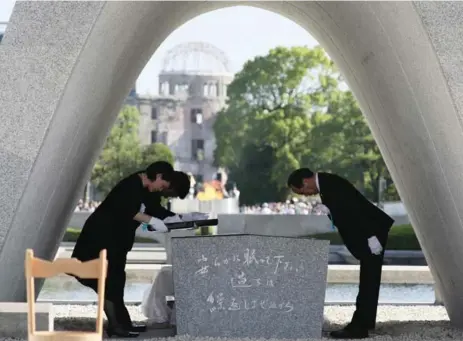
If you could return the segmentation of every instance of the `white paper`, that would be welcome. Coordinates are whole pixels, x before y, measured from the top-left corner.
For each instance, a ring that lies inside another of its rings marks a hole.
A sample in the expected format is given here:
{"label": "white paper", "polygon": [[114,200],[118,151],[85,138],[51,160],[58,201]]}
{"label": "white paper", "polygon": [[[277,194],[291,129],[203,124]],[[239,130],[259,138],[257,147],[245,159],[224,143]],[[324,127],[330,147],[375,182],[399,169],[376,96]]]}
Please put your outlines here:
{"label": "white paper", "polygon": [[183,222],[183,220],[177,215],[173,216],[171,216],[164,219],[164,223],[176,223]]}
{"label": "white paper", "polygon": [[192,221],[205,220],[209,219],[209,214],[205,213],[197,212],[193,212],[191,213],[183,214],[182,216],[182,220],[185,221]]}

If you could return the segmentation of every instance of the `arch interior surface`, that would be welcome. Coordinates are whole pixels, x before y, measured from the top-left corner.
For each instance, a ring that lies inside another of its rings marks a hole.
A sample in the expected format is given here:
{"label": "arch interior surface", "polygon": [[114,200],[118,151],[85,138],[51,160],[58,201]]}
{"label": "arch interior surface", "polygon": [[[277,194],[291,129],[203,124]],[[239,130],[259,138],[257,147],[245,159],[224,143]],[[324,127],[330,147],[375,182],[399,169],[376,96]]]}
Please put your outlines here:
{"label": "arch interior surface", "polygon": [[[180,25],[200,14],[240,3],[214,2],[18,2],[15,7],[0,49],[0,90],[1,108],[0,181],[2,188],[0,197],[0,301],[24,301],[25,293],[23,256],[25,248],[33,248],[38,257],[51,259],[56,252],[73,208],[126,94],[151,56],[166,37]],[[461,119],[463,107],[463,47],[463,2],[245,2],[250,5],[280,13],[304,27],[323,45],[342,71],[361,106],[404,202],[451,320],[458,325],[463,321],[463,296],[459,293],[463,284],[463,231],[462,226],[463,184],[463,132]]]}

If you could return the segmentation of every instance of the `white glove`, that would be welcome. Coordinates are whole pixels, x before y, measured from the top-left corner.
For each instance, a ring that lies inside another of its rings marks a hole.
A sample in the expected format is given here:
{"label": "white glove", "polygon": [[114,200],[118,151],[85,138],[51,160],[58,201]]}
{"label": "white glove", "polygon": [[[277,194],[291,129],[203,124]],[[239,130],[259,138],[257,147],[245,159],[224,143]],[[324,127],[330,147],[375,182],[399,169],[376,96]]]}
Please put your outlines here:
{"label": "white glove", "polygon": [[161,232],[168,232],[168,230],[166,226],[163,221],[157,218],[153,217],[152,217],[149,222],[148,225],[151,226],[154,231]]}
{"label": "white glove", "polygon": [[368,239],[368,245],[370,249],[372,254],[376,255],[380,255],[383,250],[382,246],[381,245],[376,236],[373,236]]}
{"label": "white glove", "polygon": [[165,218],[163,221],[165,223],[176,223],[183,222],[182,217],[181,219],[179,215],[173,215],[175,216],[170,216]]}
{"label": "white glove", "polygon": [[190,213],[182,214],[182,220],[185,221],[190,221],[205,220],[209,219],[209,214],[197,212],[194,212]]}

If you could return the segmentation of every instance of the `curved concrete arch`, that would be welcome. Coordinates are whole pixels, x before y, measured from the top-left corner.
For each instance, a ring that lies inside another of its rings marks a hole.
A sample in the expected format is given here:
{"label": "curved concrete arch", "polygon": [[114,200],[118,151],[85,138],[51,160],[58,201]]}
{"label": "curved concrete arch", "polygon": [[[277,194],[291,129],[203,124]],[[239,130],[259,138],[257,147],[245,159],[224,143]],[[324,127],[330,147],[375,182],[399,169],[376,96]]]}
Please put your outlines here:
{"label": "curved concrete arch", "polygon": [[[24,300],[23,260],[25,247],[33,247],[40,257],[53,257],[72,209],[125,96],[150,57],[163,40],[177,27],[198,14],[239,3],[209,2],[17,2],[0,51],[0,92],[1,108],[0,181],[2,188],[0,195],[0,301]],[[463,319],[463,299],[459,292],[459,285],[463,284],[462,265],[463,226],[460,211],[463,201],[461,186],[463,178],[463,132],[461,118],[463,107],[463,69],[461,65],[463,2],[245,2],[284,15],[306,28],[325,48],[340,68],[360,103],[408,211],[452,321],[459,324]]]}

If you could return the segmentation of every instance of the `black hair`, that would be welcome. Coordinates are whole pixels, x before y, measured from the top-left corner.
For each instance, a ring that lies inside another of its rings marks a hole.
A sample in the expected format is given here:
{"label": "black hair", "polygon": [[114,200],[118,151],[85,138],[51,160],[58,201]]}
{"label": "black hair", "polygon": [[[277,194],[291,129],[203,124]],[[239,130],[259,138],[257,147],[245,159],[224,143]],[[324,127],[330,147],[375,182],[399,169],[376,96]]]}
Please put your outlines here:
{"label": "black hair", "polygon": [[314,176],[314,172],[312,171],[308,168],[301,168],[292,172],[289,176],[287,182],[288,187],[302,188],[303,184],[303,180],[311,177]]}
{"label": "black hair", "polygon": [[179,171],[174,171],[172,175],[170,186],[169,190],[172,190],[180,199],[184,199],[188,194],[189,193],[191,184],[190,183],[190,177],[186,173]]}
{"label": "black hair", "polygon": [[171,181],[172,175],[174,171],[174,170],[171,164],[165,161],[158,161],[153,163],[148,166],[145,172],[147,177],[151,180],[153,181],[155,180],[157,175],[161,174],[163,179],[167,181]]}

